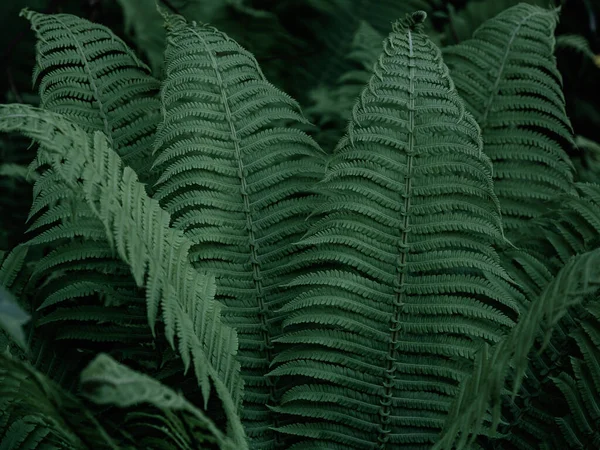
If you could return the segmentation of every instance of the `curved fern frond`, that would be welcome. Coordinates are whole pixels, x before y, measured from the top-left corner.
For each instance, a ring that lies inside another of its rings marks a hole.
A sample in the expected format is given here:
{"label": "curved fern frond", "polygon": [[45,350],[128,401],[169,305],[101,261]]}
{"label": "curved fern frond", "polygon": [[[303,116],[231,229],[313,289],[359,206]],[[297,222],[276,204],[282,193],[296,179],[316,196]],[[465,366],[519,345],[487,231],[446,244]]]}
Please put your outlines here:
{"label": "curved fern frond", "polygon": [[190,416],[190,421],[198,431],[203,428],[205,436],[195,435],[198,443],[204,441],[212,441],[224,450],[235,450],[239,448],[235,442],[225,436],[205,414],[189,402],[182,396],[151,377],[133,370],[117,362],[105,353],[96,356],[94,360],[81,372],[81,379],[82,395],[94,402],[101,405],[114,405],[120,408],[127,408],[142,404],[150,404],[162,411],[178,411]]}
{"label": "curved fern frond", "polygon": [[[563,267],[509,334],[488,351],[487,345],[478,355],[473,375],[462,384],[460,392],[455,401],[443,431],[443,436],[433,449],[437,450],[466,448],[479,432],[482,418],[491,402],[494,420],[492,424],[491,431],[498,425],[500,418],[500,396],[509,368],[513,367],[515,372],[512,384],[513,397],[517,394],[528,364],[528,356],[541,329],[544,333],[541,351],[548,345],[553,329],[567,313],[569,308],[580,304],[591,295],[597,296],[600,285],[600,249],[596,249],[573,258]],[[567,385],[558,386],[566,389]]]}
{"label": "curved fern frond", "polygon": [[33,76],[33,83],[39,85],[41,107],[46,110],[62,114],[88,132],[101,131],[106,135],[110,144],[123,159],[124,163],[133,167],[142,179],[149,177],[146,171],[150,165],[150,153],[152,140],[159,118],[160,105],[157,98],[159,83],[150,75],[148,67],[140,61],[121,39],[106,27],[68,14],[42,14],[25,9],[21,14],[27,18],[37,35],[37,62]]}
{"label": "curved fern frond", "polygon": [[76,398],[61,389],[26,363],[15,360],[6,353],[0,353],[0,442],[3,448],[25,450],[44,448],[72,450],[77,449],[85,449],[116,450],[122,448],[110,436],[89,410]]}
{"label": "curved fern frond", "polygon": [[503,240],[499,206],[493,191],[491,161],[483,154],[480,131],[456,92],[438,48],[426,37],[421,24],[426,14],[419,11],[396,25],[385,42],[372,76],[355,105],[347,135],[340,141],[321,186],[326,200],[316,213],[316,221],[301,244],[306,251],[302,257],[313,270],[289,284],[300,294],[285,307],[284,335],[280,342],[294,345],[276,357],[277,366],[271,375],[288,377],[295,386],[284,394],[278,411],[296,422],[279,428],[282,432],[307,439],[290,448],[389,449],[404,446],[426,449],[435,442],[460,381],[470,373],[477,348],[484,342],[497,343],[514,323],[517,306],[509,294],[512,282],[501,267],[492,245]]}
{"label": "curved fern frond", "polygon": [[565,110],[565,102],[561,87],[561,77],[556,67],[553,32],[557,21],[557,12],[526,4],[521,4],[505,11],[479,28],[471,39],[455,46],[445,48],[443,54],[459,93],[481,127],[484,143],[484,150],[494,164],[494,187],[502,208],[503,222],[510,236],[528,219],[539,216],[547,207],[547,203],[560,194],[573,192],[572,165],[565,150],[574,146],[573,132]]}
{"label": "curved fern frond", "polygon": [[[147,312],[148,321],[153,331],[158,311],[161,306],[166,338],[172,347],[177,349],[187,369],[192,364],[207,406],[212,381],[227,414],[233,437],[241,448],[245,447],[244,433],[236,413],[241,397],[241,380],[239,376],[239,365],[235,360],[237,349],[237,337],[234,330],[222,324],[220,315],[221,303],[214,301],[214,277],[196,272],[187,259],[191,242],[179,231],[169,228],[170,216],[160,208],[157,202],[149,198],[133,170],[123,166],[119,156],[111,149],[107,140],[101,132],[96,132],[92,141],[83,130],[58,115],[19,105],[0,106],[0,131],[19,131],[41,143],[43,153],[66,184],[84,195],[89,208],[102,222],[112,249],[128,264],[138,286],[146,286]],[[178,341],[175,348],[175,336]]]}
{"label": "curved fern frond", "polygon": [[172,214],[174,228],[182,229],[192,244],[190,255],[197,268],[210,271],[218,277],[217,297],[228,307],[223,311],[228,323],[237,329],[240,342],[240,359],[246,386],[243,412],[249,436],[255,448],[275,448],[280,445],[270,429],[275,419],[266,405],[276,403],[276,389],[273,382],[264,378],[273,359],[273,338],[279,336],[281,318],[272,312],[285,304],[286,300],[279,287],[293,279],[295,268],[292,264],[293,244],[306,232],[308,225],[305,219],[314,208],[316,197],[310,189],[321,178],[324,167],[317,143],[293,126],[306,122],[296,102],[267,82],[252,55],[222,33],[211,27],[189,24],[179,16],[168,17],[168,46],[166,52],[166,76],[162,87],[163,121],[158,128],[155,148],[160,176],[154,197]]}

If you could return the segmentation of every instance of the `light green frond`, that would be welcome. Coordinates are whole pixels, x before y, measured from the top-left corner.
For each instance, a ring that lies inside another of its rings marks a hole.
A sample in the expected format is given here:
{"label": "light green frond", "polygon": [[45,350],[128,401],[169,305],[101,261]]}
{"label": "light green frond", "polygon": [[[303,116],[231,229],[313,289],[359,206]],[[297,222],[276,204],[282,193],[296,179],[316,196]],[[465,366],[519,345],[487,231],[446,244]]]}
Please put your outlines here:
{"label": "light green frond", "polygon": [[24,10],[22,14],[29,20],[37,36],[37,62],[33,76],[33,83],[38,85],[42,108],[59,113],[68,118],[88,132],[101,131],[106,135],[111,145],[123,159],[125,164],[132,166],[142,179],[147,179],[152,138],[159,119],[159,103],[157,97],[159,83],[150,75],[148,67],[140,61],[124,42],[106,27],[68,14],[54,14],[50,15]]}
{"label": "light green frond", "polygon": [[153,331],[160,306],[167,339],[174,349],[176,336],[178,340],[177,348],[187,368],[192,364],[206,404],[212,382],[227,414],[233,437],[242,447],[244,433],[238,420],[236,411],[240,401],[241,382],[235,357],[237,350],[237,337],[234,330],[222,324],[220,314],[221,304],[214,300],[214,277],[196,272],[187,259],[191,243],[179,231],[169,228],[170,216],[160,208],[157,202],[149,198],[133,170],[123,166],[119,156],[111,149],[107,140],[101,132],[96,132],[92,141],[83,130],[58,115],[25,106],[9,105],[0,107],[0,131],[19,131],[40,143],[42,150],[52,162],[53,169],[61,175],[65,184],[85,196],[88,207],[102,223],[111,246],[129,267],[137,285],[146,287],[147,311],[148,321]]}
{"label": "light green frond", "polygon": [[21,308],[14,297],[11,292],[7,290],[4,286],[0,284],[0,331],[5,333],[17,344],[25,351],[27,347],[25,335],[23,329],[23,325],[30,321],[31,316]]}
{"label": "light green frond", "polygon": [[210,27],[185,22],[179,15],[167,18],[169,25],[165,80],[161,89],[163,120],[158,129],[155,143],[156,167],[160,174],[155,197],[171,214],[174,227],[181,229],[192,243],[189,254],[197,268],[215,273],[218,279],[217,298],[225,303],[224,317],[238,332],[240,343],[240,360],[246,385],[244,411],[246,426],[254,448],[276,448],[280,445],[269,428],[275,426],[275,418],[265,405],[277,402],[274,382],[264,380],[274,354],[272,339],[280,334],[281,317],[273,313],[287,301],[278,287],[290,281],[295,274],[293,245],[308,229],[306,218],[315,206],[316,196],[310,191],[324,171],[321,152],[316,143],[296,126],[306,122],[296,102],[273,86],[266,80],[252,55],[222,33]]}
{"label": "light green frond", "polygon": [[355,104],[347,134],[338,145],[321,184],[324,202],[315,213],[315,222],[300,245],[307,251],[300,258],[309,271],[288,285],[297,296],[285,309],[284,336],[277,341],[293,346],[278,355],[272,375],[283,376],[294,387],[286,392],[279,410],[291,423],[278,428],[284,433],[300,437],[296,448],[428,448],[435,442],[460,381],[470,373],[477,348],[484,342],[497,343],[515,322],[517,305],[510,294],[512,282],[503,269],[492,245],[503,241],[498,202],[493,192],[491,163],[482,151],[480,130],[457,94],[439,50],[422,31],[423,12],[419,12],[394,25],[368,83]]}
{"label": "light green frond", "polygon": [[572,166],[566,151],[575,145],[570,122],[565,112],[565,102],[561,87],[561,77],[556,67],[553,32],[557,21],[557,12],[525,4],[521,4],[505,11],[479,28],[471,39],[455,46],[445,48],[443,54],[459,93],[481,127],[485,152],[494,164],[494,187],[502,206],[503,222],[511,238],[524,221],[540,215],[557,195],[573,192]]}

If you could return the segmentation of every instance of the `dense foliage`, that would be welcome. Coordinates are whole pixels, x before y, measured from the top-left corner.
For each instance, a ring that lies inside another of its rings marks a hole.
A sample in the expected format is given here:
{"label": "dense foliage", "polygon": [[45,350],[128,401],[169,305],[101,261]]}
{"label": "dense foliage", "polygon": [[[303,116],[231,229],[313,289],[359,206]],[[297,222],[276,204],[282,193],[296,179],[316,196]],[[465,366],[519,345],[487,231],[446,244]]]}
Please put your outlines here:
{"label": "dense foliage", "polygon": [[[25,5],[0,6],[7,33],[0,131],[0,449],[466,449],[600,449],[600,186],[598,179],[599,106],[589,89],[597,75],[595,5],[567,0],[560,9],[541,2],[312,0],[275,2],[236,0],[127,0],[73,3],[33,0]],[[33,92],[21,79],[33,70]],[[28,21],[32,33],[17,28]]]}

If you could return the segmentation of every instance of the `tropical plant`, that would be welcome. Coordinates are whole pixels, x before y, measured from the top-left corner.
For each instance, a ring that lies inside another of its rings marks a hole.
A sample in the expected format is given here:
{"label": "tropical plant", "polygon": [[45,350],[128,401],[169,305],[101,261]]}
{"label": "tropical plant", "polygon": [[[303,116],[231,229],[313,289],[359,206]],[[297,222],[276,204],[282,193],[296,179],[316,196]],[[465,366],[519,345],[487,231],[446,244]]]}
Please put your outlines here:
{"label": "tropical plant", "polygon": [[[600,444],[600,184],[576,182],[571,154],[578,144],[594,148],[595,142],[574,135],[554,54],[558,11],[521,3],[484,22],[471,36],[442,49],[428,35],[426,11],[415,11],[395,22],[384,40],[381,18],[398,12],[390,1],[374,12],[365,1],[346,11],[343,34],[329,29],[320,36],[334,47],[328,72],[301,75],[301,85],[316,76],[324,84],[303,95],[316,101],[306,111],[317,127],[307,121],[298,102],[268,81],[254,55],[222,31],[189,17],[208,14],[231,26],[229,12],[284,30],[284,22],[239,0],[195,8],[181,1],[138,18],[134,12],[148,1],[122,2],[129,30],[151,67],[108,27],[71,15],[22,11],[37,36],[35,78],[40,105],[0,104],[0,130],[16,142],[23,136],[34,141],[36,156],[28,167],[14,163],[0,165],[5,176],[33,181],[28,229],[21,243],[0,254],[0,359],[0,448],[121,449],[464,449],[596,449]],[[592,51],[579,39],[567,38],[564,46]],[[335,1],[308,4],[331,15]],[[258,54],[278,46],[257,40]],[[341,75],[336,89],[322,88]],[[426,10],[434,2],[417,1]]]}

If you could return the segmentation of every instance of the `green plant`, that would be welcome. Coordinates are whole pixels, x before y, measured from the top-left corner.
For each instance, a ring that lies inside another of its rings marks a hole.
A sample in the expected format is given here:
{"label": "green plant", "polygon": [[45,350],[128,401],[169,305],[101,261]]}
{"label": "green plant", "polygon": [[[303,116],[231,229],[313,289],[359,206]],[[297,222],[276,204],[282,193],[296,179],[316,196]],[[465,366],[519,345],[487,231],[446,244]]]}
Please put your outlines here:
{"label": "green plant", "polygon": [[[217,28],[162,11],[167,35],[154,35],[129,16],[140,46],[147,42],[153,72],[108,28],[70,15],[23,12],[38,37],[35,77],[41,108],[18,104],[0,105],[0,132],[20,133],[36,142],[37,154],[28,171],[36,174],[26,240],[4,256],[0,269],[2,326],[15,342],[0,358],[0,437],[7,448],[308,449],[597,448],[600,443],[599,303],[600,185],[575,182],[568,152],[575,144],[554,55],[557,12],[522,3],[485,22],[472,38],[441,50],[423,30],[427,14],[419,10],[398,21],[381,45],[376,29],[360,24],[351,57],[363,67],[345,75],[331,98],[342,100],[336,109],[322,94],[310,114],[334,125],[318,141],[329,142],[339,134],[339,122],[349,122],[330,157],[306,132],[309,125],[298,103],[267,80],[253,55]],[[237,12],[265,17],[237,1]],[[211,14],[224,14],[222,2]],[[21,326],[30,317],[24,339]],[[157,56],[165,44],[164,62]]]}

